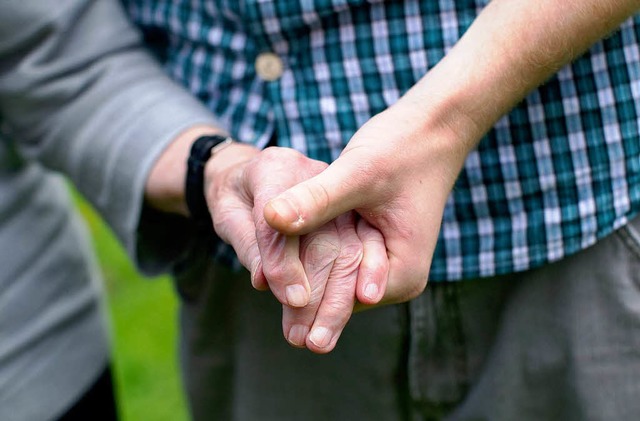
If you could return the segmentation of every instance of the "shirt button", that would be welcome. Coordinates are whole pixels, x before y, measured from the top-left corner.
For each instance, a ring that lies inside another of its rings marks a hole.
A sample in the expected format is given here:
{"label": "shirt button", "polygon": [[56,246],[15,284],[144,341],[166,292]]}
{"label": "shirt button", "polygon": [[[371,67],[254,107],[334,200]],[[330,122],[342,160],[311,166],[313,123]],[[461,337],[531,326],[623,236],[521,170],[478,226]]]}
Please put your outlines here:
{"label": "shirt button", "polygon": [[271,52],[265,52],[258,55],[255,61],[255,68],[257,73],[260,78],[266,81],[274,81],[278,79],[282,76],[284,69],[283,63],[279,56]]}

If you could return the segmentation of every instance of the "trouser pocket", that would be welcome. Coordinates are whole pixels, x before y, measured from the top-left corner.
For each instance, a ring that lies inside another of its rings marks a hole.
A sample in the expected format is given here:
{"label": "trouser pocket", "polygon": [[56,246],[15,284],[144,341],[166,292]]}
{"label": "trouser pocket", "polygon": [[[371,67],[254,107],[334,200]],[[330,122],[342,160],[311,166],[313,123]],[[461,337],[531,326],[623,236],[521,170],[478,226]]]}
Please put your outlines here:
{"label": "trouser pocket", "polygon": [[622,240],[625,245],[632,254],[640,261],[640,217],[635,217],[637,218],[632,219],[629,223],[617,231],[615,232]]}
{"label": "trouser pocket", "polygon": [[[640,217],[635,217],[626,225],[617,231],[616,232],[617,237],[620,239],[624,247],[624,250],[628,251],[628,259],[627,263],[629,266],[628,275],[631,279],[637,289],[640,291]],[[610,263],[615,265],[615,262]]]}

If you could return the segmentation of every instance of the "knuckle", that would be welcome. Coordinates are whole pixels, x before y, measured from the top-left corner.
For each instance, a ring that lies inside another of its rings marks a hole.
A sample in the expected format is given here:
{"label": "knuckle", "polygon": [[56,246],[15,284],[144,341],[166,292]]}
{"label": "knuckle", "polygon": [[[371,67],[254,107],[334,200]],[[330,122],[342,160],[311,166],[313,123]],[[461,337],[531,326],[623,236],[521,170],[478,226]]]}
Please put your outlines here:
{"label": "knuckle", "polygon": [[366,257],[361,264],[359,270],[369,279],[374,280],[377,282],[386,282],[387,277],[389,272],[389,264],[386,258],[375,259],[370,257]]}
{"label": "knuckle", "polygon": [[263,260],[263,272],[270,286],[279,289],[296,282],[300,280],[304,277],[304,272],[301,272],[295,264],[287,261],[287,259],[284,259],[269,263]]}
{"label": "knuckle", "polygon": [[374,245],[364,243],[365,249],[363,259],[361,265],[364,269],[374,272],[387,272],[390,267],[389,258],[385,246],[378,243]]}
{"label": "knuckle", "polygon": [[261,155],[261,160],[275,161],[282,162],[288,162],[297,160],[302,159],[304,155],[294,149],[290,148],[272,146],[264,149]]}
{"label": "knuckle", "polygon": [[343,326],[348,320],[351,315],[355,299],[354,291],[344,291],[341,293],[333,293],[331,298],[324,300],[322,304],[322,320],[331,320],[331,324],[335,326]]}
{"label": "knuckle", "polygon": [[292,160],[298,159],[297,156],[302,154],[290,148],[274,147],[268,147],[261,152],[255,159],[251,161],[248,167],[249,176],[253,179],[257,180],[266,178],[275,170],[282,170],[292,162]]}
{"label": "knuckle", "polygon": [[310,306],[313,310],[313,306],[317,306],[322,300],[325,290],[326,284],[323,282],[314,282],[313,279],[310,283],[310,295],[309,308]]}
{"label": "knuckle", "polygon": [[358,230],[358,234],[364,244],[368,245],[372,247],[385,247],[385,241],[382,233],[378,229],[373,227],[374,226],[367,225],[366,228],[361,228]]}
{"label": "knuckle", "polygon": [[304,251],[304,258],[306,263],[313,269],[321,269],[333,263],[337,259],[340,254],[340,248],[338,243],[327,238],[317,237],[307,245]]}
{"label": "knuckle", "polygon": [[265,219],[259,218],[255,223],[256,237],[261,238],[270,239],[277,235],[277,232],[267,223]]}
{"label": "knuckle", "polygon": [[287,280],[291,278],[291,272],[288,266],[282,262],[277,262],[275,263],[267,264],[263,264],[263,272],[269,283],[284,284]]}
{"label": "knuckle", "polygon": [[260,160],[267,159],[267,160],[276,159],[281,154],[286,153],[287,152],[282,150],[283,148],[272,146],[265,148],[260,155]]}
{"label": "knuckle", "polygon": [[325,214],[329,209],[331,195],[330,194],[324,185],[318,183],[314,183],[309,186],[308,192],[310,199],[315,206],[313,207],[316,209],[322,214]]}
{"label": "knuckle", "polygon": [[310,160],[307,164],[307,166],[311,173],[316,174],[321,172],[328,167],[328,164],[322,161]]}
{"label": "knuckle", "polygon": [[336,264],[340,269],[347,270],[353,270],[357,269],[362,261],[363,255],[363,248],[362,244],[358,242],[354,242],[343,246],[340,250],[340,255],[336,260]]}

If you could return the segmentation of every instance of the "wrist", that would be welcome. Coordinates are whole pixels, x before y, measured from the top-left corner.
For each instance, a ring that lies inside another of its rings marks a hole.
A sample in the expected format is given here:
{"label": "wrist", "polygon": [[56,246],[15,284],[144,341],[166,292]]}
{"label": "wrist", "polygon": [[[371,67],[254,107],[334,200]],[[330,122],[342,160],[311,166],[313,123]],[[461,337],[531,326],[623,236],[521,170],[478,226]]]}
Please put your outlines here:
{"label": "wrist", "polygon": [[410,152],[407,158],[412,164],[405,162],[406,168],[413,167],[416,172],[423,173],[425,177],[438,182],[441,188],[448,190],[452,187],[460,172],[469,153],[474,149],[482,135],[473,121],[459,112],[453,104],[444,99],[439,102],[435,100],[431,105],[424,105],[416,106],[412,97],[404,97],[388,110],[391,114],[391,120],[396,122],[395,127],[400,139],[404,139],[399,149]]}
{"label": "wrist", "polygon": [[221,134],[222,130],[209,126],[195,126],[180,133],[158,158],[149,173],[145,187],[145,200],[148,205],[160,211],[188,216],[189,214],[185,198],[185,184],[187,169],[187,162],[190,150],[194,141],[200,137],[206,135]]}
{"label": "wrist", "polygon": [[206,200],[210,203],[216,203],[230,189],[235,191],[242,190],[244,187],[242,182],[243,168],[250,160],[260,153],[259,149],[251,145],[234,142],[210,158],[207,162],[204,169],[204,191]]}

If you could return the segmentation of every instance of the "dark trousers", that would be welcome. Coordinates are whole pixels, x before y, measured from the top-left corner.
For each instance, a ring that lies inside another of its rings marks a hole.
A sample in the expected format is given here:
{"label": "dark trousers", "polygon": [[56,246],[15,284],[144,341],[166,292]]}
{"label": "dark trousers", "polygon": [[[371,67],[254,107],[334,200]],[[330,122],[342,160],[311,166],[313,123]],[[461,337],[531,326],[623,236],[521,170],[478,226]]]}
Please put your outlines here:
{"label": "dark trousers", "polygon": [[518,274],[459,282],[429,284],[424,294],[407,304],[384,307],[353,315],[334,352],[322,356],[288,346],[281,333],[281,305],[268,293],[254,292],[247,272],[235,273],[221,266],[198,269],[178,281],[184,298],[182,309],[182,354],[185,379],[194,420],[267,421],[299,420],[464,421],[585,421],[640,420],[640,218],[589,248],[553,264]]}
{"label": "dark trousers", "polygon": [[85,421],[90,420],[117,421],[118,419],[114,393],[111,369],[107,366],[100,376],[83,396],[64,414],[59,419],[59,421]]}

